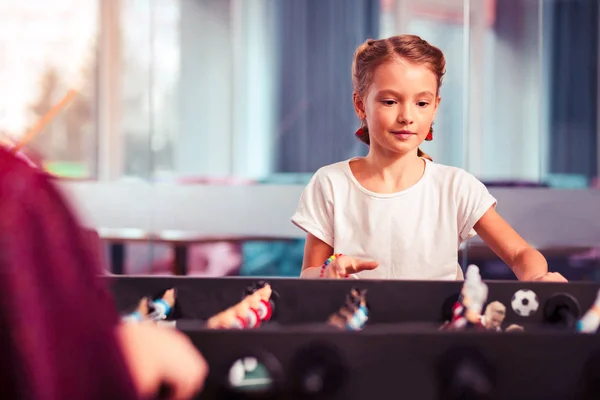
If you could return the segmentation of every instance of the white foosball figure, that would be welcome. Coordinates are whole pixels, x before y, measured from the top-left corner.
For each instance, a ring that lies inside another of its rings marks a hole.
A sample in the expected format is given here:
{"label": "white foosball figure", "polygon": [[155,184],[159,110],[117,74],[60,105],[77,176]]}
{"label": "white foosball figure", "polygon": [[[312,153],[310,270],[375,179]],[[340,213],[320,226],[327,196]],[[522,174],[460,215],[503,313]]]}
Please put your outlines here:
{"label": "white foosball figure", "polygon": [[458,330],[463,329],[469,325],[476,326],[481,326],[481,315],[483,307],[487,299],[488,291],[487,285],[481,279],[478,266],[472,265],[468,266],[465,276],[465,281],[462,288],[459,300],[453,308],[453,320],[444,329],[449,329]]}
{"label": "white foosball figure", "polygon": [[472,324],[479,324],[480,322],[484,304],[487,300],[488,292],[488,288],[486,284],[480,281],[472,285],[468,285],[465,289],[465,297],[468,299],[465,305],[466,309],[465,318]]}
{"label": "white foosball figure", "polygon": [[600,290],[599,290],[595,301],[591,308],[585,313],[581,319],[577,322],[576,327],[577,332],[584,333],[596,333],[600,325]]}
{"label": "white foosball figure", "polygon": [[467,269],[465,275],[465,284],[468,285],[474,285],[478,283],[482,282],[479,269],[476,265],[472,264],[467,267]]}

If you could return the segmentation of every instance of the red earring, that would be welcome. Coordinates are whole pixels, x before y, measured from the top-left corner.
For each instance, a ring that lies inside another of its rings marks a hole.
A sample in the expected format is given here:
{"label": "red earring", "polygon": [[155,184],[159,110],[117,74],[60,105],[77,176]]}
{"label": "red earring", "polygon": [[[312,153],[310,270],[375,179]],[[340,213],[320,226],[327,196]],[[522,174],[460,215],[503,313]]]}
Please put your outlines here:
{"label": "red earring", "polygon": [[360,138],[361,137],[365,135],[365,132],[363,128],[362,127],[360,128],[355,132],[355,136]]}
{"label": "red earring", "polygon": [[429,131],[425,139],[425,141],[432,141],[433,139],[433,123],[432,126],[431,126]]}

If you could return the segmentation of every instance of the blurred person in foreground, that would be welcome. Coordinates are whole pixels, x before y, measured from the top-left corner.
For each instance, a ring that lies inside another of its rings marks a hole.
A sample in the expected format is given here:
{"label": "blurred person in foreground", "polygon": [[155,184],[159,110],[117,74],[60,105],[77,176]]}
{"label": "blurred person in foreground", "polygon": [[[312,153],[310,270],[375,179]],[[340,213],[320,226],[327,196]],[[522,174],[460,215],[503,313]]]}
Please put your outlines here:
{"label": "blurred person in foreground", "polygon": [[208,368],[203,358],[185,335],[173,329],[150,325],[121,323],[112,298],[98,275],[102,274],[100,262],[83,238],[83,231],[49,176],[32,167],[0,146],[0,398],[13,400],[116,399],[139,399],[154,398],[162,387],[168,388],[168,398],[179,399],[191,398],[201,390]]}

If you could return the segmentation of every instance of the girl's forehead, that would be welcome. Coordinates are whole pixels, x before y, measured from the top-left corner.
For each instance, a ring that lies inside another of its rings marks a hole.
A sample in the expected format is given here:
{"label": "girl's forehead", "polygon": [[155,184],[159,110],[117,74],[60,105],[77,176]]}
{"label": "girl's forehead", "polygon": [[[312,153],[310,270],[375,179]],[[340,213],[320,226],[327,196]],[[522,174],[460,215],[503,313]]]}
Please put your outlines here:
{"label": "girl's forehead", "polygon": [[428,91],[435,93],[437,89],[437,77],[427,64],[410,62],[399,58],[395,58],[378,66],[374,72],[372,86],[378,90],[391,90],[418,93]]}

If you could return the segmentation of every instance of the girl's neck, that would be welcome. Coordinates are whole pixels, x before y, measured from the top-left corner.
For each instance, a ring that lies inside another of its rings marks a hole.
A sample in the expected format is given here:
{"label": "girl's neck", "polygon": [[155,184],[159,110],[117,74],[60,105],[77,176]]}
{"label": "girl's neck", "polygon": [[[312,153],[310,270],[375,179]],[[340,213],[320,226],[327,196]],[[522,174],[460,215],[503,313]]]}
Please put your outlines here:
{"label": "girl's neck", "polygon": [[361,184],[369,190],[379,193],[393,193],[405,190],[413,186],[422,178],[425,168],[425,160],[418,157],[416,151],[404,155],[399,157],[397,154],[387,156],[370,150],[368,155],[364,158],[361,164],[356,166],[353,171],[356,178]]}

